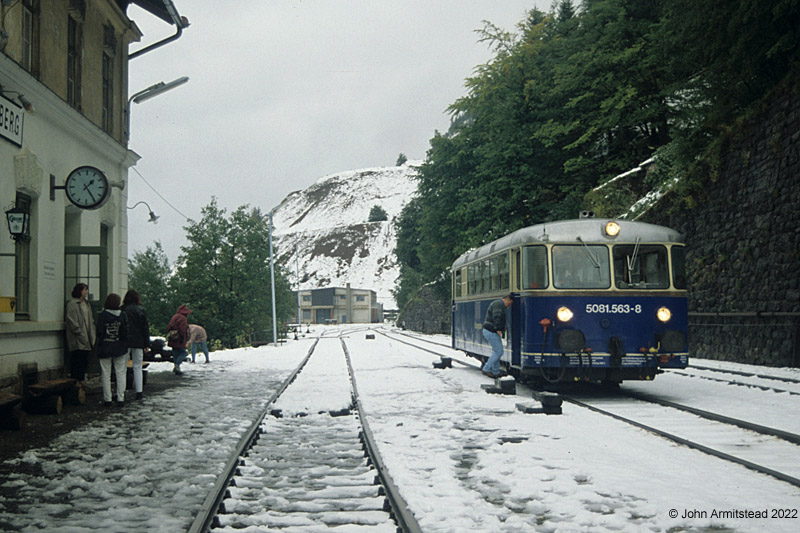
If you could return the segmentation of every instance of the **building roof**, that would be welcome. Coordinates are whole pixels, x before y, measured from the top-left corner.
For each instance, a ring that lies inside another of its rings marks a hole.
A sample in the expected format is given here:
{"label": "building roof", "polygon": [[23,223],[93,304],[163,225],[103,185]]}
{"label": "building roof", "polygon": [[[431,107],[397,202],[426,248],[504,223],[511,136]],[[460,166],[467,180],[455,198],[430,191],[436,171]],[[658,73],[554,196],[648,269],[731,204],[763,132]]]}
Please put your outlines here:
{"label": "building roof", "polygon": [[135,4],[168,23],[178,25],[180,20],[177,10],[171,0],[132,0],[129,2]]}

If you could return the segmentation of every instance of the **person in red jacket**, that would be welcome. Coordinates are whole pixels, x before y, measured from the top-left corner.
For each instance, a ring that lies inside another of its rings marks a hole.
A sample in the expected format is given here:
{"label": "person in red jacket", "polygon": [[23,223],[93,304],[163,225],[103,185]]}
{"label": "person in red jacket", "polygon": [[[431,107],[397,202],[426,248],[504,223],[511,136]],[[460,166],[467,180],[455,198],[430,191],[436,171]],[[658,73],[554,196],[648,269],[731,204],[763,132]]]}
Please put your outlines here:
{"label": "person in red jacket", "polygon": [[188,326],[187,316],[192,312],[186,305],[181,305],[171,319],[167,328],[167,343],[172,348],[173,354],[173,362],[174,364],[173,373],[177,375],[183,375],[180,366],[187,354]]}

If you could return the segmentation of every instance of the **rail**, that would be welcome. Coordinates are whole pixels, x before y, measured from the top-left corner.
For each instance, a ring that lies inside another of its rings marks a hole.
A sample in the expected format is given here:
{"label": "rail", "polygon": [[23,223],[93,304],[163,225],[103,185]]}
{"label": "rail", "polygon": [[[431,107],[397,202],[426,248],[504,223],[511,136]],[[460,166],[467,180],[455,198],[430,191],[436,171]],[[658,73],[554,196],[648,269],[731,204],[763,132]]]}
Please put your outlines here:
{"label": "rail", "polygon": [[398,526],[404,533],[421,533],[422,531],[414,515],[409,509],[407,503],[400,494],[399,490],[387,473],[387,469],[382,460],[362,406],[358,392],[349,352],[343,338],[339,337],[346,356],[348,368],[351,378],[355,398],[363,433],[365,447],[370,459],[375,466],[382,485],[386,492],[386,497]]}
{"label": "rail", "polygon": [[219,476],[213,488],[208,494],[187,533],[204,533],[209,531],[220,504],[225,496],[225,491],[234,475],[242,454],[250,447],[257,436],[261,422],[269,412],[274,402],[294,380],[299,373],[309,360],[319,341],[317,338],[302,361],[272,395],[267,402],[263,410],[240,440],[234,452]]}

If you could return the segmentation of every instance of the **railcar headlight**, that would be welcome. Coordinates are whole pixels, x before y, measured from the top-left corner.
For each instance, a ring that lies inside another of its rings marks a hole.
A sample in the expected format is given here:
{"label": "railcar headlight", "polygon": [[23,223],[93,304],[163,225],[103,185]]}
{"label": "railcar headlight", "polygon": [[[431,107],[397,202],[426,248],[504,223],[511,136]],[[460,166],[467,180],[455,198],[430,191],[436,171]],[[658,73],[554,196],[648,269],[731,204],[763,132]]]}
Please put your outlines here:
{"label": "railcar headlight", "polygon": [[671,318],[671,311],[666,307],[662,307],[657,310],[656,316],[657,315],[658,320],[664,323],[668,322]]}
{"label": "railcar headlight", "polygon": [[560,307],[557,312],[557,317],[559,321],[563,322],[567,322],[571,320],[573,316],[573,312],[569,308],[565,307]]}
{"label": "railcar headlight", "polygon": [[605,232],[607,236],[612,237],[616,237],[619,233],[621,229],[620,225],[613,221],[611,221],[606,224],[605,228]]}

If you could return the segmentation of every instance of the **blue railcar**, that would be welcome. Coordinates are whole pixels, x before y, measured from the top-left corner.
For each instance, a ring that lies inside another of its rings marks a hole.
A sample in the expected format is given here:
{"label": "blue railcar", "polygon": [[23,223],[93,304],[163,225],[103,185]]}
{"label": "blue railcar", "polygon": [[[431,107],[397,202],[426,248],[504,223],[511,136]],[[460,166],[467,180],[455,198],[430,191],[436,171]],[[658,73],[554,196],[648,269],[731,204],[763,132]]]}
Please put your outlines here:
{"label": "blue railcar", "polygon": [[528,381],[554,383],[579,380],[612,383],[633,379],[651,379],[664,368],[684,368],[688,365],[687,304],[684,245],[680,234],[668,228],[650,224],[622,220],[584,218],[536,225],[521,229],[460,256],[452,265],[452,346],[485,361],[492,352],[482,335],[482,325],[489,303],[507,293],[514,294],[513,305],[506,310],[508,327],[502,364],[513,374]]}

